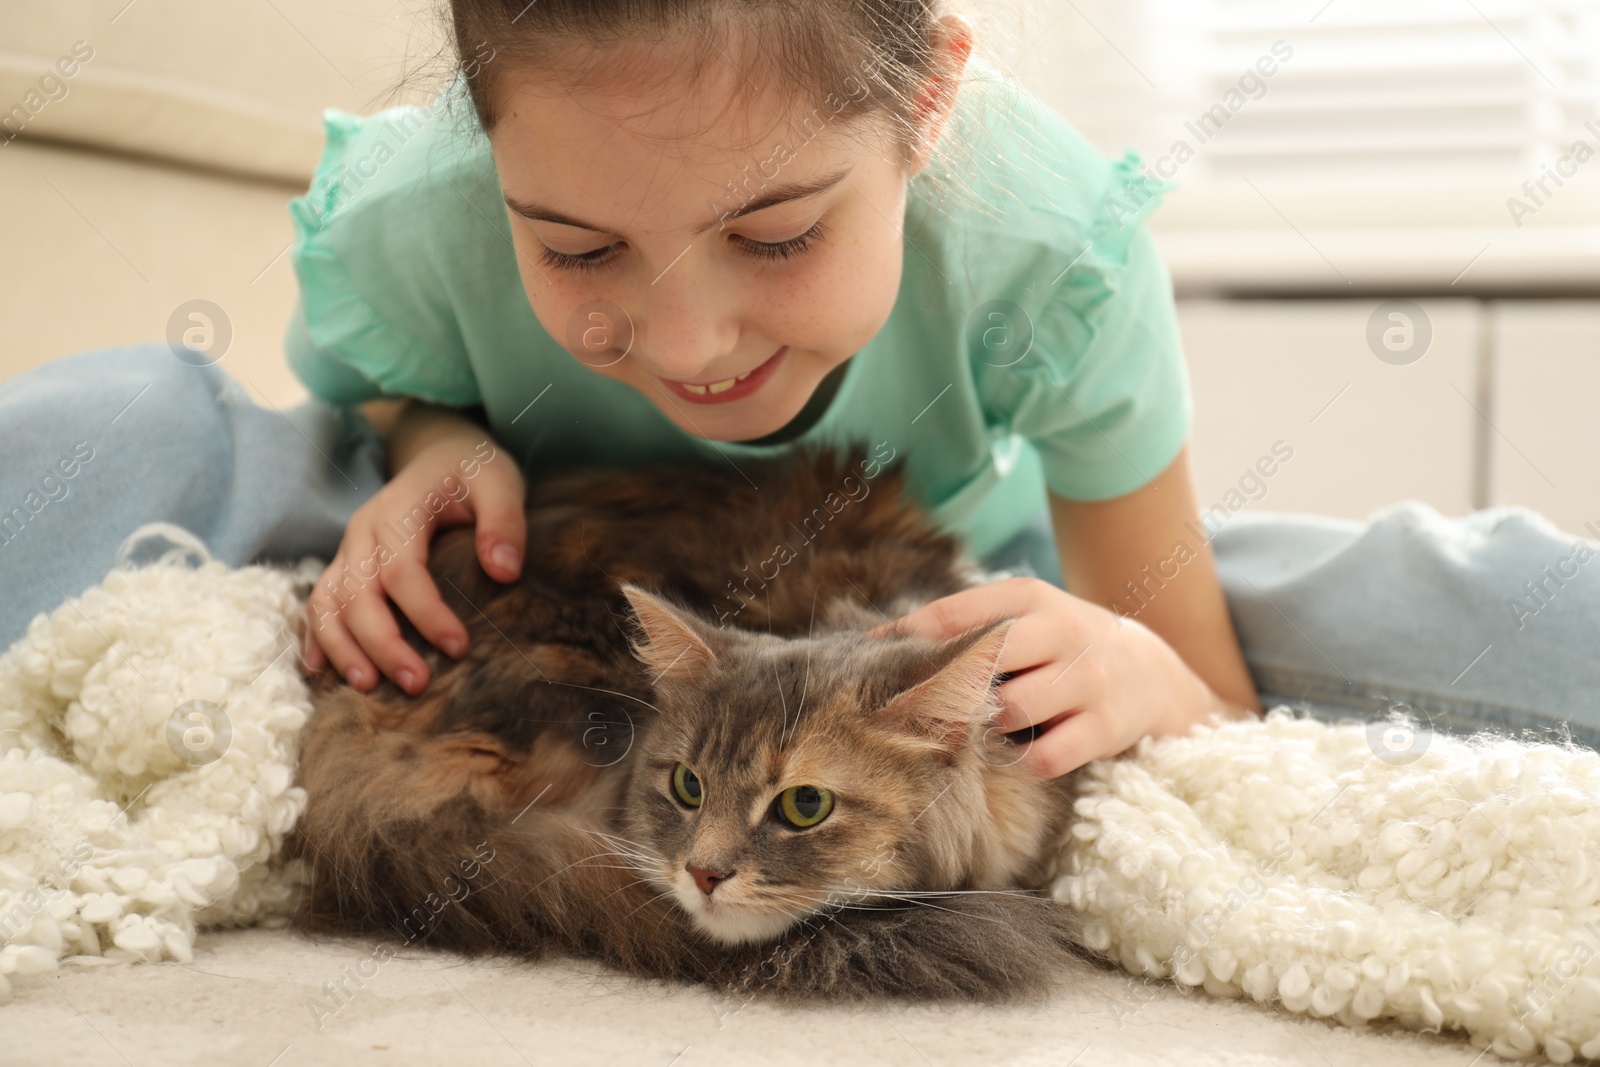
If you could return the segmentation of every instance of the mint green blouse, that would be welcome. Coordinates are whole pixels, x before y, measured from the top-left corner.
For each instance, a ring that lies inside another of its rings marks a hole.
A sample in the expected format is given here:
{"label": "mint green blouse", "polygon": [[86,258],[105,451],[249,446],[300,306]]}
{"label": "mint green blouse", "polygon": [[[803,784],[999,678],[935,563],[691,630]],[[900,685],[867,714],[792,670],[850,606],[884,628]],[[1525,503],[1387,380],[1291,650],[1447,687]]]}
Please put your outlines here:
{"label": "mint green blouse", "polygon": [[706,463],[736,468],[809,445],[867,444],[905,459],[910,490],[980,558],[1002,544],[1045,505],[1045,486],[1068,500],[1102,500],[1140,488],[1174,460],[1190,429],[1191,409],[1169,279],[1142,221],[1163,192],[1139,173],[1137,156],[1107,161],[1057,113],[991,67],[977,61],[960,94],[939,159],[911,181],[905,214],[903,274],[895,305],[882,330],[849,360],[825,411],[804,433],[777,444],[710,441],[680,431],[645,395],[587,369],[537,322],[520,281],[493,158],[458,80],[426,106],[394,108],[364,118],[330,109],[325,112],[326,148],[307,193],[289,202],[295,233],[291,256],[301,290],[285,341],[288,361],[312,394],[338,405],[406,395],[449,406],[482,406],[495,437],[531,473],[572,464]]}

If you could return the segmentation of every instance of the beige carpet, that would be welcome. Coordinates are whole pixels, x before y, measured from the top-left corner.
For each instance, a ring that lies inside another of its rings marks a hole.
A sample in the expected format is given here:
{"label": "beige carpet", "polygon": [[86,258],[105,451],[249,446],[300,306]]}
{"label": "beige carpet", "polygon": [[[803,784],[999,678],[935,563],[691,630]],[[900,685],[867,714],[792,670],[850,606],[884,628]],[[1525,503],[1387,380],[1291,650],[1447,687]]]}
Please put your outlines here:
{"label": "beige carpet", "polygon": [[[409,951],[381,965],[332,1016],[311,1007],[345,968],[371,973],[374,944],[352,940],[312,942],[290,931],[246,930],[202,936],[192,965],[73,968],[26,982],[2,1013],[0,1063],[8,1065],[290,1065],[551,1064],[663,1067],[765,1064],[803,1066],[864,1063],[933,1067],[960,1064],[1018,1067],[1152,1063],[1202,1065],[1303,1063],[1331,1067],[1468,1067],[1480,1051],[1458,1038],[1356,1030],[1194,994],[1086,965],[1082,979],[1047,1006],[994,1009],[908,1006],[795,1010],[751,1004],[688,987],[662,987],[625,978],[591,965],[565,961],[531,966]],[[1476,1064],[1501,1062],[1487,1053]]]}

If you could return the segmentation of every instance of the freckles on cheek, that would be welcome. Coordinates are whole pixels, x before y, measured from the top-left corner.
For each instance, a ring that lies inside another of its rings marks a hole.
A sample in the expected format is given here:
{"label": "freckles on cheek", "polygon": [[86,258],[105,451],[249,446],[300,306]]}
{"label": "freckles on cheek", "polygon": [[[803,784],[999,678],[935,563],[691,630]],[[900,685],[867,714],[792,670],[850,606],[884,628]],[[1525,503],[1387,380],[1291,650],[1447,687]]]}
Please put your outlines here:
{"label": "freckles on cheek", "polygon": [[555,311],[565,303],[562,299],[551,292],[550,287],[541,285],[536,279],[529,280],[525,278],[524,287],[536,319],[549,335],[564,347],[564,329]]}
{"label": "freckles on cheek", "polygon": [[534,267],[536,253],[530,253],[526,248],[518,248],[518,266],[525,294],[537,320],[549,335],[565,349],[569,321],[578,308],[587,301],[594,299],[592,286],[587,287],[545,267]]}
{"label": "freckles on cheek", "polygon": [[543,247],[519,220],[513,219],[513,249],[516,255],[516,266],[531,305],[537,310],[558,307],[570,299],[573,307],[587,298],[577,292],[585,286],[586,278],[545,265],[542,261]]}
{"label": "freckles on cheek", "polygon": [[836,257],[830,266],[838,275],[833,279],[837,290],[856,311],[856,318],[881,325],[890,312],[898,295],[902,264],[906,255],[906,240],[890,219],[901,218],[903,213],[884,216],[868,206],[857,205],[848,234],[851,238],[839,244]]}
{"label": "freckles on cheek", "polygon": [[903,245],[897,238],[861,244],[831,264],[827,276],[819,287],[828,293],[833,328],[840,336],[840,343],[850,347],[862,345],[881,328],[893,309],[898,294],[902,264]]}
{"label": "freckles on cheek", "polygon": [[836,242],[806,270],[794,272],[772,285],[765,299],[766,323],[775,336],[789,343],[826,350],[856,346],[870,339],[890,314],[898,292],[903,244],[896,235],[873,232],[860,236],[870,238]]}

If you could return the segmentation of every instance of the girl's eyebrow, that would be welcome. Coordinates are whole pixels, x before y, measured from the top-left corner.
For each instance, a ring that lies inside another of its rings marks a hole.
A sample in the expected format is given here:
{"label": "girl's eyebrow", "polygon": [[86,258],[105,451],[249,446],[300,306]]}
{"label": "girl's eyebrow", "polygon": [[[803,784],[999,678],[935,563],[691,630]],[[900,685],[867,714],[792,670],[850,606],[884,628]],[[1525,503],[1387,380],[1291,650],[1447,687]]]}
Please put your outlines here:
{"label": "girl's eyebrow", "polygon": [[[698,227],[694,232],[697,236],[714,226],[770,207],[819,194],[833,187],[846,178],[853,168],[847,167],[810,180],[778,186]],[[542,221],[603,233],[617,233],[621,232],[578,220],[533,202],[522,201],[508,194],[503,197],[506,205],[515,213],[531,220]]]}

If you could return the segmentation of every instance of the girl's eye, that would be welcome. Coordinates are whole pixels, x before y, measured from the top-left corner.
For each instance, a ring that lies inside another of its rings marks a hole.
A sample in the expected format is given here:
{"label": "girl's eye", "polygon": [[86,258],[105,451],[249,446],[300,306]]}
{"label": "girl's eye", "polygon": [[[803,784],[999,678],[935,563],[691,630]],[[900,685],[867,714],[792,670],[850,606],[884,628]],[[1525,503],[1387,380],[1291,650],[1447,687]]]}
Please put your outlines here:
{"label": "girl's eye", "polygon": [[823,223],[820,218],[810,229],[794,238],[779,242],[758,242],[736,235],[734,241],[749,254],[761,259],[770,260],[785,260],[793,256],[797,256],[809,251],[813,244],[821,239],[824,231]]}
{"label": "girl's eye", "polygon": [[682,763],[678,763],[674,769],[672,777],[673,790],[678,799],[688,807],[697,808],[701,805],[703,796],[701,783],[697,776]]}
{"label": "girl's eye", "polygon": [[789,787],[778,797],[777,812],[785,822],[799,830],[815,826],[827,818],[833,808],[834,802],[832,794],[827,790],[808,785]]}
{"label": "girl's eye", "polygon": [[[819,219],[811,228],[796,237],[779,242],[760,242],[738,235],[733,236],[733,241],[745,254],[767,261],[785,260],[808,252],[816,242],[822,239],[824,231],[823,222]],[[559,252],[541,244],[540,258],[543,264],[554,269],[575,272],[594,272],[604,268],[620,254],[620,245],[616,243],[581,254]]]}
{"label": "girl's eye", "polygon": [[541,245],[541,260],[545,265],[556,269],[576,272],[595,271],[601,269],[619,254],[616,243],[602,248],[579,254],[562,253]]}

